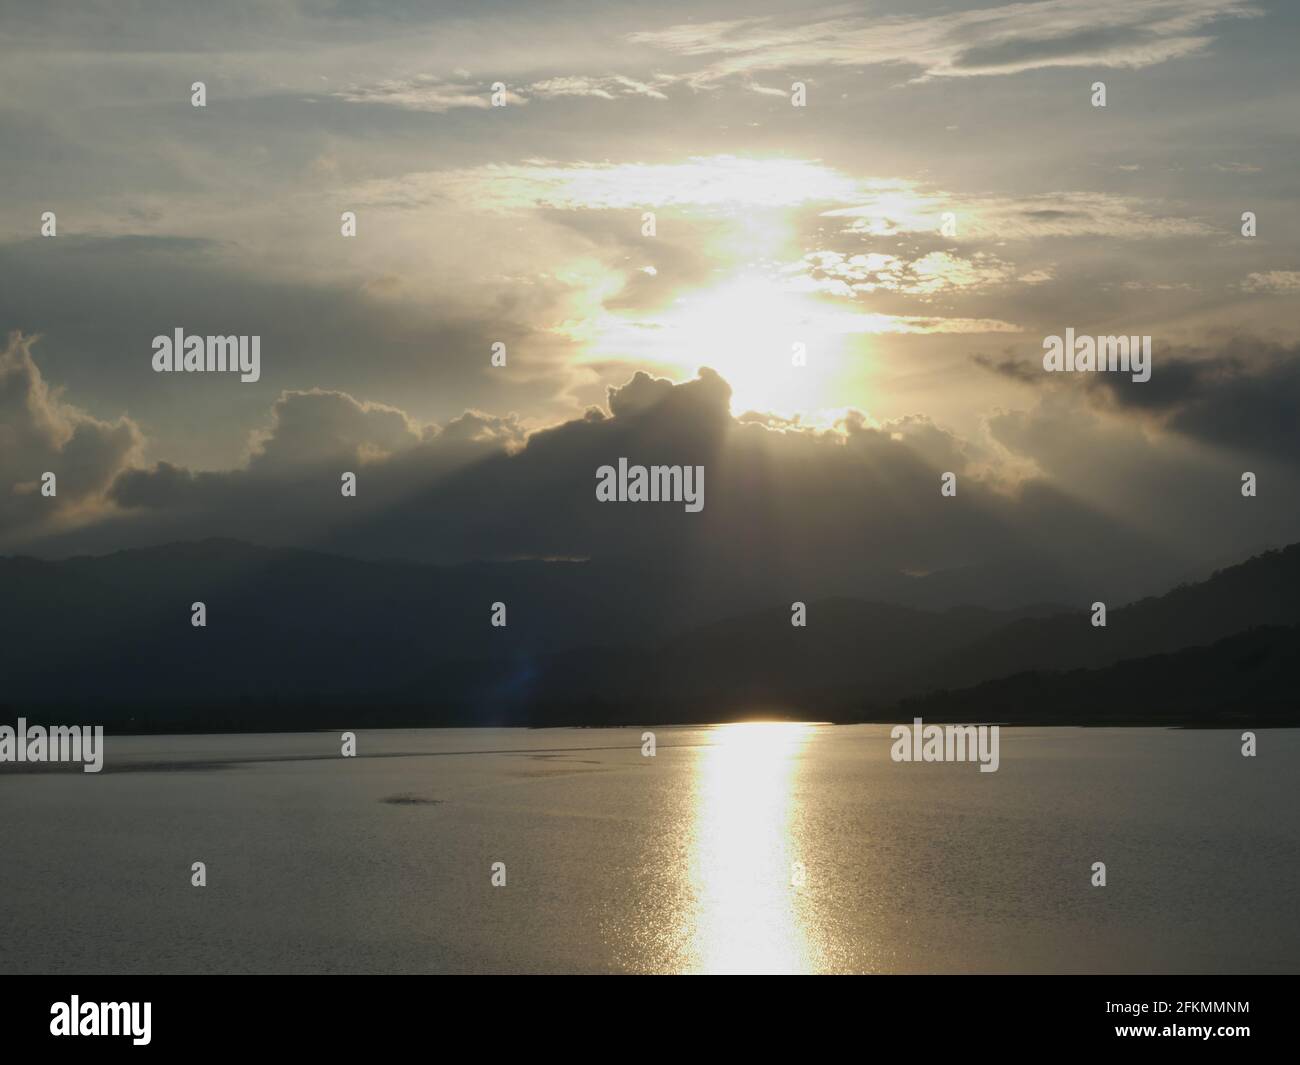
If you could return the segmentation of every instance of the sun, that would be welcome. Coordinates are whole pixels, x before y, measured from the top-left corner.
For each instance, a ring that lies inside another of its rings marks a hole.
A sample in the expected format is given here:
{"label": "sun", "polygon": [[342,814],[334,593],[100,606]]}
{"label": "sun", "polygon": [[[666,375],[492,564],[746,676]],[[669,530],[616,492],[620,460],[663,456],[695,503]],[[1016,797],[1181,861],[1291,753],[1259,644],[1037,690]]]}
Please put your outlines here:
{"label": "sun", "polygon": [[666,332],[676,360],[686,367],[711,366],[733,387],[733,406],[741,411],[750,409],[792,414],[801,406],[820,405],[821,391],[839,360],[841,339],[818,327],[819,308],[813,298],[786,290],[780,283],[764,278],[742,278],[681,298],[665,317]]}
{"label": "sun", "polygon": [[732,412],[758,411],[790,416],[843,406],[852,401],[845,332],[835,327],[834,316],[816,296],[792,290],[782,280],[758,275],[740,275],[714,286],[679,296],[660,311],[633,315],[602,313],[587,334],[587,354],[592,361],[618,360],[637,363],[679,376],[692,376],[701,366],[713,368],[732,386]]}

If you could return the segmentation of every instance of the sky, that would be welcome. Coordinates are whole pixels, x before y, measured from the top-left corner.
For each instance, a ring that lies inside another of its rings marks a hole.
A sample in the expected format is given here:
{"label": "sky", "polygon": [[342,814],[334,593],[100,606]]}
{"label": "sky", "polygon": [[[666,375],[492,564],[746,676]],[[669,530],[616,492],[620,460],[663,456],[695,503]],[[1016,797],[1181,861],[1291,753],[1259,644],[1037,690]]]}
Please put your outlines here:
{"label": "sky", "polygon": [[[1248,0],[1043,0],[1019,3],[462,3],[152,2],[57,5],[5,2],[0,22],[0,551],[54,557],[214,535],[433,561],[695,551],[699,565],[781,565],[832,590],[856,574],[1034,563],[1126,597],[1300,537],[1300,382],[1296,7]],[[633,461],[704,463],[709,495],[701,515],[594,506],[595,468],[629,453]],[[1152,379],[1043,372],[1043,338],[1065,332],[1151,336]],[[261,378],[153,372],[153,337],[186,333],[261,336]],[[358,472],[358,498],[339,498],[340,470]],[[957,497],[939,496],[940,473],[957,473]],[[58,496],[40,494],[43,472],[58,472]],[[1241,497],[1242,472],[1258,475],[1258,496]],[[356,236],[341,235],[342,212],[356,212]]]}

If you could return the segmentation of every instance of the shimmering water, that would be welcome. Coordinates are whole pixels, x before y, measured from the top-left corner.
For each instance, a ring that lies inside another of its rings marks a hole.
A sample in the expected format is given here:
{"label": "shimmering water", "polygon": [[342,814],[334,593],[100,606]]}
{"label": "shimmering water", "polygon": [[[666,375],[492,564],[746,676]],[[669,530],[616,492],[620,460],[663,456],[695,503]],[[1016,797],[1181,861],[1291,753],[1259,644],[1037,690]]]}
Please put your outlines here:
{"label": "shimmering water", "polygon": [[[1261,731],[1258,758],[1241,757],[1239,733],[1226,731],[1003,729],[1000,771],[983,775],[972,764],[895,764],[887,726],[767,725],[656,729],[657,755],[642,756],[641,730],[414,730],[359,733],[359,757],[341,759],[337,733],[184,737],[109,737],[104,773],[0,771],[0,972],[857,971],[943,972],[1292,971],[1300,970],[1300,805],[1296,801],[1300,730]],[[194,861],[206,862],[208,887],[190,886]],[[1094,861],[1107,863],[1107,887],[1090,886]],[[505,862],[506,886],[491,886],[492,863]]]}

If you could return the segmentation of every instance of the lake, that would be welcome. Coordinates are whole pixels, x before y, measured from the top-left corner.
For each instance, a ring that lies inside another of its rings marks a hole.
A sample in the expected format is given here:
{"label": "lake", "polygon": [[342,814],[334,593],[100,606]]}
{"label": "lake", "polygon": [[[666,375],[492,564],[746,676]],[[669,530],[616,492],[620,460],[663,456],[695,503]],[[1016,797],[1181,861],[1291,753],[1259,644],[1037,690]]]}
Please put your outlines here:
{"label": "lake", "polygon": [[[642,729],[438,729],[358,732],[356,758],[341,758],[339,733],[108,737],[103,772],[0,765],[0,971],[11,973],[458,972],[1293,972],[1300,969],[1300,812],[1294,767],[1300,762],[1300,730],[1260,730],[1258,757],[1242,757],[1239,731],[1003,728],[998,772],[967,763],[895,763],[887,725],[840,726],[769,723],[655,730],[656,754],[642,755]],[[206,887],[190,885],[196,861],[206,863]],[[1097,861],[1106,863],[1106,887],[1091,885]],[[493,863],[503,863],[505,885],[493,886]]]}

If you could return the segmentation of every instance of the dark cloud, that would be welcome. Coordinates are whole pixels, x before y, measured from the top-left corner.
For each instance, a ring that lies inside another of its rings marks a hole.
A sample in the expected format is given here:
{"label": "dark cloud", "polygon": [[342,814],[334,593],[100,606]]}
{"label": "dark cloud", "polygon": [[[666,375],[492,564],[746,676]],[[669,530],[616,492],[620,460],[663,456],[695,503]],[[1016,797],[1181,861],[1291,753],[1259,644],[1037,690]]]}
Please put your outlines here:
{"label": "dark cloud", "polygon": [[[241,467],[223,471],[197,471],[167,462],[119,472],[108,494],[115,520],[87,524],[72,532],[27,537],[23,549],[56,555],[224,535],[274,545],[314,546],[364,558],[400,557],[443,563],[526,557],[620,559],[688,574],[701,593],[719,582],[789,599],[835,594],[898,595],[900,574],[960,574],[960,598],[989,602],[1133,597],[1182,576],[1201,557],[1232,556],[1235,544],[1290,541],[1300,536],[1295,509],[1281,506],[1286,480],[1269,476],[1270,495],[1249,511],[1208,506],[1214,493],[1231,498],[1236,472],[1206,467],[1176,445],[1177,435],[1154,441],[1121,409],[1101,409],[1088,389],[1044,389],[1029,410],[1002,412],[987,422],[992,443],[1040,471],[1019,482],[1007,481],[990,446],[960,437],[919,413],[878,424],[851,410],[830,430],[757,413],[732,417],[728,382],[708,369],[680,385],[641,372],[608,391],[607,407],[527,435],[518,420],[470,410],[441,426],[421,423],[398,408],[323,389],[285,392],[275,402]],[[600,503],[595,496],[596,470],[624,458],[630,463],[704,466],[705,509],[689,514],[681,504]],[[940,495],[940,474],[957,474],[957,497]],[[341,496],[343,472],[357,473],[357,498]],[[112,428],[89,423],[112,442]]]}
{"label": "dark cloud", "polygon": [[1248,337],[1231,339],[1214,349],[1176,349],[1167,353],[1155,352],[1151,379],[1141,384],[1115,374],[1096,374],[1091,381],[1106,403],[1125,411],[1139,412],[1160,418],[1167,428],[1220,449],[1268,456],[1300,468],[1300,345],[1286,346]]}
{"label": "dark cloud", "polygon": [[[1172,432],[1223,451],[1264,457],[1300,469],[1300,344],[1290,346],[1243,335],[1218,342],[1213,347],[1154,349],[1151,379],[1137,383],[1124,373],[1048,374],[1038,362],[1008,354],[1000,359],[981,353],[972,356],[972,362],[1001,377],[1048,391],[1074,392],[1081,383],[1093,408],[1154,423],[1163,431]],[[1003,416],[998,423],[1005,428],[1014,420]]]}
{"label": "dark cloud", "polygon": [[273,407],[271,428],[261,440],[250,460],[250,470],[259,471],[279,469],[290,470],[312,463],[327,462],[354,464],[362,460],[380,459],[412,447],[423,439],[425,432],[402,411],[386,405],[360,402],[343,392],[311,390],[283,393]]}
{"label": "dark cloud", "polygon": [[628,383],[620,387],[608,387],[608,406],[613,416],[628,415],[646,411],[667,400],[673,394],[675,386],[668,380],[655,378],[644,372],[637,372]]}
{"label": "dark cloud", "polygon": [[972,362],[996,374],[1019,383],[1032,384],[1039,384],[1044,376],[1041,366],[1013,357],[1008,357],[998,360],[988,355],[980,353],[972,356]]}
{"label": "dark cloud", "polygon": [[[894,594],[901,573],[963,572],[963,596],[990,601],[1019,601],[1077,594],[1104,581],[1118,593],[1167,571],[1158,542],[1041,479],[1008,490],[987,479],[986,452],[918,414],[877,426],[851,410],[833,430],[803,427],[791,420],[729,414],[730,386],[714,372],[679,385],[641,373],[608,393],[609,412],[596,411],[526,436],[517,421],[470,411],[442,427],[418,424],[399,410],[320,390],[283,394],[242,468],[219,472],[189,470],[166,462],[120,473],[110,492],[117,519],[28,545],[45,553],[97,550],[217,535],[273,544],[316,546],[362,557],[404,557],[445,563],[527,557],[628,559],[690,573],[701,589],[719,581],[793,599],[816,594]],[[596,470],[622,458],[632,463],[704,466],[705,507],[689,514],[681,504],[607,504],[595,500]],[[998,427],[1005,446],[1046,448],[1052,439],[1029,422]],[[358,497],[343,498],[339,485],[344,471],[358,474]],[[957,498],[940,496],[941,473],[958,475]],[[1060,418],[1043,418],[1046,433]]]}
{"label": "dark cloud", "polygon": [[[34,534],[56,528],[98,509],[114,477],[136,456],[142,441],[137,425],[126,417],[110,422],[97,419],[66,403],[46,383],[31,353],[34,338],[12,333],[0,353],[0,538],[22,533]],[[56,494],[52,497],[41,495],[41,479],[46,472],[55,474]]]}
{"label": "dark cloud", "polygon": [[[469,411],[442,426],[421,425],[396,408],[360,401],[344,393],[314,390],[282,393],[273,406],[269,428],[254,434],[249,459],[244,467],[227,471],[195,471],[166,462],[124,472],[111,487],[110,499],[125,512],[106,534],[131,544],[218,535],[285,544],[320,542],[348,523],[398,504],[411,493],[426,490],[441,478],[490,454],[506,454],[523,445],[524,432],[517,419]],[[360,486],[359,501],[341,496],[342,473],[356,473]]]}

